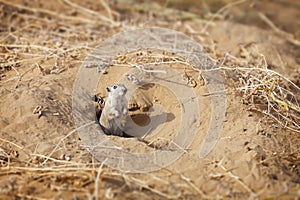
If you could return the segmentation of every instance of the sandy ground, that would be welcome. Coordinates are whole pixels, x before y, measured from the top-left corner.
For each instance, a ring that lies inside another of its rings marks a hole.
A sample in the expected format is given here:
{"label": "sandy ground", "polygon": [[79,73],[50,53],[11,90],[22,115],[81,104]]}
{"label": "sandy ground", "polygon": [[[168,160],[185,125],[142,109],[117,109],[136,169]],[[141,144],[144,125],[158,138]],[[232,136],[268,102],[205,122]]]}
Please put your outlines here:
{"label": "sandy ground", "polygon": [[[299,24],[296,19],[299,14],[300,4],[294,1],[278,2],[266,1],[262,3],[246,1],[236,5],[232,5],[225,1],[213,1],[199,5],[199,9],[193,8],[193,2],[189,1],[183,7],[179,0],[169,4],[140,3],[133,5],[129,2],[117,1],[107,3],[84,1],[8,1],[0,0],[1,19],[0,32],[0,86],[0,199],[198,199],[277,199],[297,199],[300,195],[300,137],[299,132],[283,128],[274,119],[258,112],[250,111],[252,105],[245,103],[244,97],[234,88],[237,84],[235,74],[224,72],[227,103],[224,125],[216,146],[206,157],[199,159],[199,150],[210,124],[211,111],[207,85],[201,80],[197,80],[198,72],[190,68],[186,71],[197,83],[196,87],[185,86],[195,92],[198,98],[199,114],[200,123],[191,144],[177,160],[168,166],[152,172],[142,173],[128,173],[113,169],[99,162],[91,155],[79,136],[73,121],[72,110],[72,99],[73,85],[80,67],[86,55],[104,39],[123,30],[131,30],[137,27],[148,27],[155,26],[171,28],[183,32],[202,44],[209,55],[221,63],[226,53],[239,58],[247,59],[245,53],[255,51],[265,56],[269,68],[283,75],[300,87],[299,68]],[[156,83],[148,87],[139,89],[138,93],[143,95],[145,100],[130,101],[131,106],[145,107],[158,104],[164,107],[166,122],[155,127],[143,141],[137,139],[108,136],[110,141],[130,152],[137,153],[152,152],[161,149],[172,140],[178,131],[181,118],[181,107],[174,94],[166,88]],[[117,69],[113,67],[101,78],[105,84],[99,84],[96,93],[105,98],[107,94],[105,87],[113,84],[128,68]],[[134,121],[141,126],[149,125],[149,116],[162,114],[143,109],[128,112]],[[211,14],[226,5],[225,9],[213,18]],[[174,69],[184,76],[181,65],[174,65]],[[300,100],[299,90],[293,90],[296,99]],[[264,16],[277,26],[272,28]],[[299,124],[299,112],[294,120]],[[228,68],[231,63],[222,63]]]}

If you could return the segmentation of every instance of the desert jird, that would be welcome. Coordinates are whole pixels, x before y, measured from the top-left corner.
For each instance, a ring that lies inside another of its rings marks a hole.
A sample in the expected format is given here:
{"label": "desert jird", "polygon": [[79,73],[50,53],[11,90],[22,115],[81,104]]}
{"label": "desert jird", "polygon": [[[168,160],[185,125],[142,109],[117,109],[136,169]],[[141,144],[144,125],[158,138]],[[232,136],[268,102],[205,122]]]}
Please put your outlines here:
{"label": "desert jird", "polygon": [[105,133],[114,135],[123,136],[123,132],[124,124],[123,122],[127,114],[128,110],[128,104],[127,100],[125,96],[127,89],[124,84],[119,84],[106,88],[108,93],[108,97],[107,98],[99,121]]}

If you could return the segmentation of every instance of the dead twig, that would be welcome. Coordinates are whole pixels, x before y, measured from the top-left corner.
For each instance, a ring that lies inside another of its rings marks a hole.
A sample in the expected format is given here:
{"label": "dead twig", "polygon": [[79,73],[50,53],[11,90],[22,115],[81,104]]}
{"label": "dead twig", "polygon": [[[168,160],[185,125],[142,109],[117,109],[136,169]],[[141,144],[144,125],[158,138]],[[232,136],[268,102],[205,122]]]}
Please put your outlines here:
{"label": "dead twig", "polygon": [[250,187],[246,185],[240,177],[232,173],[231,171],[227,170],[225,166],[223,166],[222,161],[224,160],[222,160],[217,164],[218,168],[219,166],[223,171],[224,169],[225,175],[229,176],[229,177],[234,179],[238,183],[248,192],[249,192],[251,197],[254,198],[258,197],[257,196],[257,195]]}
{"label": "dead twig", "polygon": [[55,147],[51,152],[46,158],[43,163],[40,163],[43,165],[50,159],[54,152],[56,152],[60,144],[67,138],[76,132],[77,130],[78,129],[82,128],[86,126],[90,126],[89,125],[94,123],[95,122],[91,122],[87,124],[86,124],[81,127],[80,127],[71,131],[65,136],[61,138]]}
{"label": "dead twig", "polygon": [[[45,9],[39,8],[33,8],[29,7],[3,0],[0,0],[0,4],[1,3],[14,7],[15,7],[19,9],[24,10],[35,13],[41,13],[49,15],[53,17],[63,19],[61,20],[66,20],[74,22],[78,22],[92,24],[101,24],[98,20],[88,19],[80,17],[68,16],[65,15],[60,13]],[[103,24],[105,24],[104,21]],[[108,25],[107,23],[106,25]]]}
{"label": "dead twig", "polygon": [[97,17],[98,19],[111,24],[114,26],[118,25],[117,24],[112,18],[113,17],[109,18],[105,17],[107,16],[102,15],[99,13],[94,11],[81,6],[69,0],[62,0],[62,1],[78,10],[82,12],[91,16],[92,17]]}
{"label": "dead twig", "polygon": [[122,176],[126,182],[131,183],[132,183],[136,184],[142,188],[143,188],[152,192],[155,194],[156,194],[164,198],[169,199],[175,199],[179,198],[179,195],[169,195],[162,192],[154,188],[150,187],[147,183],[143,181],[138,179],[131,176],[125,175],[127,174],[122,174]]}
{"label": "dead twig", "polygon": [[217,11],[217,12],[213,14],[211,18],[209,20],[207,24],[206,22],[206,25],[202,28],[200,32],[202,33],[206,32],[206,31],[208,27],[211,23],[212,22],[216,19],[218,15],[219,15],[223,12],[231,7],[241,4],[249,0],[239,0],[237,1],[228,3]]}
{"label": "dead twig", "polygon": [[293,35],[282,30],[277,27],[266,15],[260,12],[259,11],[258,15],[260,18],[262,20],[277,34],[282,36],[286,38],[287,40],[288,41],[293,44],[297,46],[300,46],[300,41],[295,39]]}
{"label": "dead twig", "polygon": [[95,181],[95,188],[94,195],[95,199],[99,199],[99,193],[98,195],[99,190],[99,186],[100,176],[102,172],[102,169],[107,159],[107,157],[101,164],[98,169],[97,174]]}
{"label": "dead twig", "polygon": [[15,143],[2,138],[0,138],[0,140],[6,143],[8,143],[20,149],[22,149],[24,148]]}

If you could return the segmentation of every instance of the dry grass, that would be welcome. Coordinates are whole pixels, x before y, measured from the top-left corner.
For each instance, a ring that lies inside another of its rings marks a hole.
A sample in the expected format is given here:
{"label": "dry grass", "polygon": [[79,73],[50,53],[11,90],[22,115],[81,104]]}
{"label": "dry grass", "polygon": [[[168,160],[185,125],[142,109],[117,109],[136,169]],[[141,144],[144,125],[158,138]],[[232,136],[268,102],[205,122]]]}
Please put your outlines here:
{"label": "dry grass", "polygon": [[244,104],[249,105],[249,111],[256,111],[268,116],[283,128],[300,133],[300,95],[300,88],[294,83],[292,81],[276,71],[271,70],[264,56],[257,51],[254,45],[245,45],[248,47],[241,46],[240,57],[235,57],[229,54],[226,54],[220,65],[219,69],[222,69],[227,75],[227,77],[233,81],[234,86],[241,95]]}

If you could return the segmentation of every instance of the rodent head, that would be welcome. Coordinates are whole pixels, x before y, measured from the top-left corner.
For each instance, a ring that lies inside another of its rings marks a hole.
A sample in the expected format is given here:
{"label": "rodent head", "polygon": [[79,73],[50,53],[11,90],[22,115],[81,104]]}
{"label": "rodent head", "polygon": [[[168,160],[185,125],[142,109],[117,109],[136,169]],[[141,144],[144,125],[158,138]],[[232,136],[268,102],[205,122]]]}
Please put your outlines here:
{"label": "rodent head", "polygon": [[127,89],[124,84],[119,84],[109,87],[106,88],[109,93],[116,94],[120,96],[122,96],[126,94],[127,90]]}

